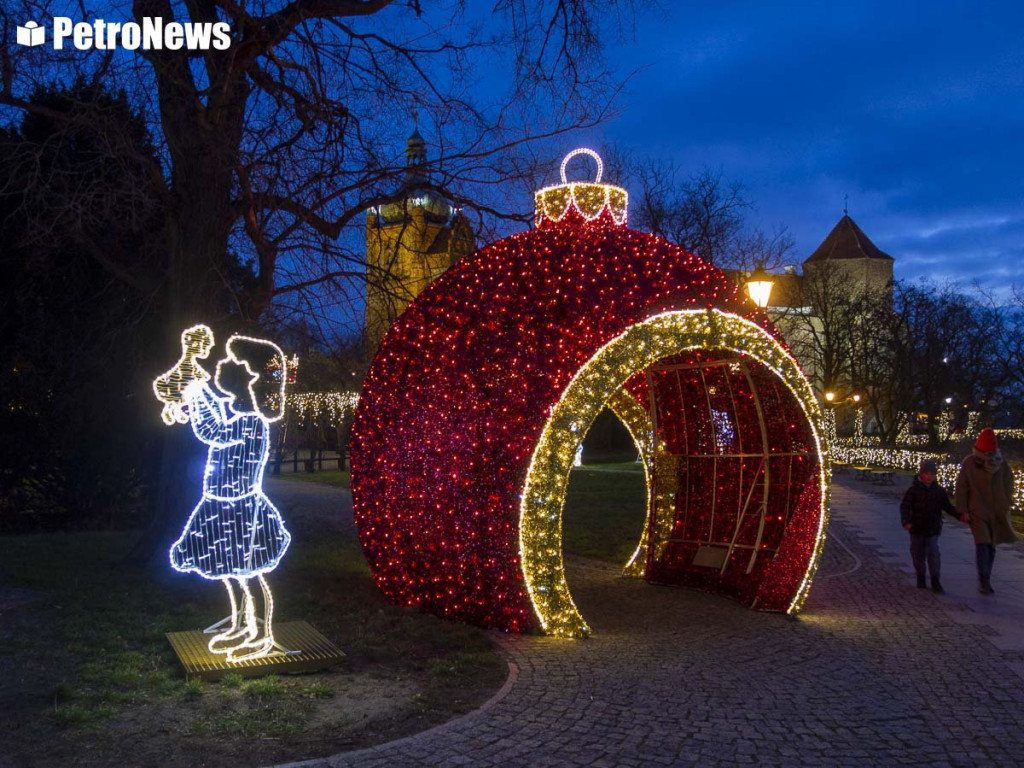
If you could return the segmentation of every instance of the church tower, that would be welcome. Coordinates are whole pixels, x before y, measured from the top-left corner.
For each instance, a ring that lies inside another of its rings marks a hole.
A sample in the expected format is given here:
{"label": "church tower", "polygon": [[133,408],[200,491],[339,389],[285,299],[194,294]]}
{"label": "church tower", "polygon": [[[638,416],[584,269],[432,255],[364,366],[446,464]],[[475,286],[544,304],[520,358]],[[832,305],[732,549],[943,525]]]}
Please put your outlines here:
{"label": "church tower", "polygon": [[391,325],[414,298],[435,278],[444,272],[460,258],[475,249],[475,238],[466,218],[431,187],[427,165],[426,142],[417,130],[407,140],[405,178],[398,201],[376,207],[368,211],[366,225],[367,293],[365,315],[365,335],[368,351],[372,354]]}

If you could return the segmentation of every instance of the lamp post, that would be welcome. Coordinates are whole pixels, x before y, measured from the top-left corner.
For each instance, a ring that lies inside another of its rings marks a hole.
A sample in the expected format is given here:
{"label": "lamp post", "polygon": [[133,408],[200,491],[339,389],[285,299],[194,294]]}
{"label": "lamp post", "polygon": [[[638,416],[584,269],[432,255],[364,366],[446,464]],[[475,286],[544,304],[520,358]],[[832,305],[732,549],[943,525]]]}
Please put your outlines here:
{"label": "lamp post", "polygon": [[770,296],[774,282],[760,265],[750,275],[746,285],[747,292],[752,301],[761,309],[765,309],[768,307]]}
{"label": "lamp post", "polygon": [[837,395],[835,391],[830,389],[823,393],[824,400],[830,405],[839,406],[845,404],[852,404],[858,407],[863,396],[858,392],[853,392],[849,393],[844,396]]}
{"label": "lamp post", "polygon": [[[851,406],[859,412],[862,395],[858,392],[848,392],[844,395],[837,394],[833,389],[827,389],[822,394],[826,407],[826,414],[831,424],[829,437],[834,443],[836,439],[837,422],[840,410],[844,406]],[[855,423],[855,438],[859,443],[861,439],[860,432]]]}

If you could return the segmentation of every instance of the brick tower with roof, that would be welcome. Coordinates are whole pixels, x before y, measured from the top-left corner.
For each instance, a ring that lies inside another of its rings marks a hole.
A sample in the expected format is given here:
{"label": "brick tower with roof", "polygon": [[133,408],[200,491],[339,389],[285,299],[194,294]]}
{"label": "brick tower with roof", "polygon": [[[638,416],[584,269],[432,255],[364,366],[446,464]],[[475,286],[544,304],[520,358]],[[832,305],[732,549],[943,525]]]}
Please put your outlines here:
{"label": "brick tower with roof", "polygon": [[365,337],[368,350],[374,353],[387,330],[408,305],[431,281],[444,272],[460,258],[475,249],[475,239],[466,217],[438,193],[431,183],[427,162],[426,141],[415,129],[407,140],[405,181],[396,202],[378,206],[368,211],[366,225],[367,292],[365,314]]}

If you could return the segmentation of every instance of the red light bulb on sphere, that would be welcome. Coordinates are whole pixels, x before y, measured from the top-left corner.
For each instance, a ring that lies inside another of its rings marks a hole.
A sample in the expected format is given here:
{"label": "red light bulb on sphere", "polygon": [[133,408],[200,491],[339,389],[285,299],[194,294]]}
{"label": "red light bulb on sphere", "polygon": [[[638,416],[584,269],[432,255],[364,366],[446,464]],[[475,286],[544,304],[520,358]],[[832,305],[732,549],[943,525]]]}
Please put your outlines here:
{"label": "red light bulb on sphere", "polygon": [[353,506],[361,542],[376,582],[392,601],[486,627],[581,637],[590,631],[572,600],[561,560],[561,511],[576,449],[599,410],[607,404],[623,419],[643,452],[648,478],[649,512],[646,529],[625,573],[663,583],[693,586],[733,597],[756,609],[796,612],[807,594],[825,536],[829,471],[822,415],[806,379],[769,322],[723,272],[659,237],[626,228],[626,190],[597,181],[569,183],[564,183],[537,192],[537,228],[496,242],[459,261],[423,291],[388,331],[367,376],[355,418],[351,443]]}

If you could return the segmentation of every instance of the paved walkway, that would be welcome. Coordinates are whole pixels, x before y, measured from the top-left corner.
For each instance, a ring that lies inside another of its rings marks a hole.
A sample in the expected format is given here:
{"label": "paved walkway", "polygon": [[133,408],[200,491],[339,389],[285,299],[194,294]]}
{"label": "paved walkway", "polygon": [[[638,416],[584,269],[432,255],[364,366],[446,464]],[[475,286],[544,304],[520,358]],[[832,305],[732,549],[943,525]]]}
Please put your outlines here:
{"label": "paved walkway", "polygon": [[983,599],[974,591],[970,537],[959,523],[950,524],[942,538],[947,596],[913,587],[906,537],[898,525],[897,492],[876,490],[840,476],[834,490],[832,527],[824,561],[805,609],[798,619],[750,611],[724,598],[618,578],[616,571],[589,561],[570,563],[569,579],[578,603],[596,632],[590,641],[500,636],[513,671],[503,691],[480,710],[427,732],[366,750],[291,765],[313,768],[352,766],[705,766],[1021,766],[1024,758],[1024,558],[1001,548],[993,580],[997,595]]}
{"label": "paved walkway", "polygon": [[[937,602],[953,621],[985,625],[996,632],[989,640],[999,648],[1024,652],[1024,545],[999,547],[992,581],[998,589],[993,597],[978,594],[973,541],[969,528],[946,516],[940,544],[942,559],[942,581],[948,595]],[[910,558],[908,536],[896,523],[899,499],[910,482],[909,476],[899,476],[898,487],[887,489],[843,477],[832,510],[858,531],[862,541],[876,545],[881,556],[888,559],[908,577],[908,583],[916,581]],[[869,496],[870,503],[857,503],[854,499]],[[855,489],[857,493],[853,500],[847,488]]]}

